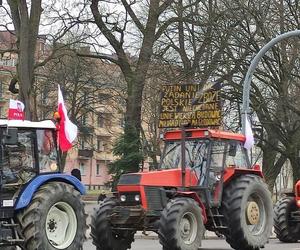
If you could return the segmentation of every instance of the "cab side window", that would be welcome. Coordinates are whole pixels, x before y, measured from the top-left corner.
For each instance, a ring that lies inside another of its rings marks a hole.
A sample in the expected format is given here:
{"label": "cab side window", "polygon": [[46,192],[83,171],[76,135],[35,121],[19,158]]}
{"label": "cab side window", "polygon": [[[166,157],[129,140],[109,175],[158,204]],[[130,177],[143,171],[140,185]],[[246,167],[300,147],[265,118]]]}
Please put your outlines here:
{"label": "cab side window", "polygon": [[57,151],[55,145],[54,136],[52,130],[46,129],[37,130],[37,132],[38,152],[39,156],[39,168],[40,172],[54,172],[59,170],[57,164]]}
{"label": "cab side window", "polygon": [[[248,167],[248,164],[246,152],[242,145],[240,143],[232,142],[230,142],[226,154],[226,167],[231,167],[229,166],[240,168],[238,167],[243,168]],[[234,148],[236,149],[233,149]]]}

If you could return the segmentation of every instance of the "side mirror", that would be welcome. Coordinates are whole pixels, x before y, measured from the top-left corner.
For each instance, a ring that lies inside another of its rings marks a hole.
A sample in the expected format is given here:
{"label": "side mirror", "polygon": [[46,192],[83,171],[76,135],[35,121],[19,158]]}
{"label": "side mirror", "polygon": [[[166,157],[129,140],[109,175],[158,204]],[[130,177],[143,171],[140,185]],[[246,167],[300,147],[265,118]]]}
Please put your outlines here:
{"label": "side mirror", "polygon": [[18,129],[16,128],[7,128],[7,132],[8,133],[4,134],[4,144],[11,145],[16,145],[18,142]]}
{"label": "side mirror", "polygon": [[232,157],[236,156],[237,149],[237,145],[235,144],[230,144],[229,147],[229,156],[233,156]]}

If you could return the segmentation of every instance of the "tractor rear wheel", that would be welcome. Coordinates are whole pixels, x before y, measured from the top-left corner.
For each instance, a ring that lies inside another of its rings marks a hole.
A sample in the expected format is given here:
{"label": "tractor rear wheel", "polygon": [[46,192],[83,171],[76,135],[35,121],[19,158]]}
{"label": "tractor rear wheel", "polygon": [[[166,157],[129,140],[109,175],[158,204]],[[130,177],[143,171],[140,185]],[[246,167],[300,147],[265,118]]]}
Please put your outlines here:
{"label": "tractor rear wheel", "polygon": [[163,250],[193,250],[198,249],[201,245],[201,241],[203,236],[204,228],[202,217],[202,213],[201,209],[197,203],[193,199],[187,198],[177,198],[172,200],[171,200],[163,211],[159,223],[159,231],[158,233],[160,242],[163,246]]}
{"label": "tractor rear wheel", "polygon": [[272,230],[273,220],[273,213],[271,195],[268,190],[267,186],[259,176],[251,175],[243,175],[238,177],[226,186],[224,188],[221,211],[225,219],[225,225],[229,228],[221,232],[226,236],[226,241],[230,244],[233,249],[255,250],[263,247],[267,243]]}
{"label": "tractor rear wheel", "polygon": [[300,238],[300,223],[291,221],[291,213],[296,211],[299,209],[296,204],[295,198],[293,197],[283,197],[275,204],[274,213],[275,213],[274,224],[275,233],[277,237],[280,241],[288,243],[292,243],[297,242]]}
{"label": "tractor rear wheel", "polygon": [[84,211],[84,205],[81,199],[80,193],[71,185],[61,182],[50,182],[41,186],[34,195],[31,202],[23,211],[18,214],[18,219],[21,225],[22,231],[25,238],[25,249],[30,250],[59,250],[57,249],[67,250],[82,249],[82,246],[85,239],[85,233],[87,228],[86,221],[86,215]]}
{"label": "tractor rear wheel", "polygon": [[134,240],[135,231],[125,230],[120,231],[112,229],[110,224],[109,217],[113,208],[117,205],[117,201],[113,198],[106,198],[102,203],[101,201],[99,208],[95,210],[92,216],[91,225],[91,236],[93,240],[93,244],[96,246],[97,250],[126,250],[131,248],[131,244]]}

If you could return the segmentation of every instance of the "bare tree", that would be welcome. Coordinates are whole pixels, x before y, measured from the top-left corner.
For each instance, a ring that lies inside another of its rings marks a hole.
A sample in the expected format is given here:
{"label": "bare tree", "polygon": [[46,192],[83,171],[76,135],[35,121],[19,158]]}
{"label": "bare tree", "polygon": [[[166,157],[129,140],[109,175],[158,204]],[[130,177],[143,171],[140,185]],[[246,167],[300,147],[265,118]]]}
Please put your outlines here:
{"label": "bare tree", "polygon": [[[54,0],[50,1],[34,0],[29,1],[25,0],[7,0],[7,3],[0,7],[5,21],[1,26],[11,33],[15,38],[15,47],[0,51],[2,53],[6,52],[18,54],[17,71],[11,82],[10,90],[14,93],[19,93],[19,98],[25,103],[25,109],[26,119],[37,120],[37,113],[34,96],[34,87],[38,68],[45,66],[48,62],[56,57],[56,52],[64,47],[69,46],[65,41],[63,46],[61,42],[66,34],[73,34],[69,31],[77,25],[75,22],[71,23],[56,10],[59,9],[58,2]],[[41,55],[39,53],[40,48],[37,48],[37,40],[42,38],[45,43],[45,53]],[[73,37],[72,43],[77,42],[84,38],[84,32],[81,32],[79,37]],[[59,3],[65,6],[67,1],[63,1]],[[39,33],[40,30],[45,33],[41,36]],[[18,83],[19,89],[14,86]]]}
{"label": "bare tree", "polygon": [[[153,54],[154,45],[168,27],[182,17],[175,15],[168,16],[166,13],[175,1],[171,0],[162,1],[156,0],[127,2],[126,0],[122,0],[121,5],[122,11],[116,11],[118,5],[118,1],[113,1],[108,4],[98,0],[92,0],[90,7],[92,12],[93,18],[95,23],[115,53],[116,57],[109,57],[99,54],[95,57],[111,61],[119,66],[124,76],[127,86],[125,122],[125,132],[124,136],[131,147],[131,152],[140,152],[141,148],[139,141],[139,137],[141,129],[141,112],[143,92]],[[131,162],[127,162],[127,166],[132,166],[132,170],[138,170],[138,166],[141,159],[141,155],[134,155]],[[198,1],[192,1],[189,5],[197,5]],[[134,56],[130,57],[128,52],[135,52]],[[118,150],[121,155],[129,155],[126,153],[122,153]],[[133,45],[129,50],[128,44]],[[133,50],[136,46],[136,51]]]}
{"label": "bare tree", "polygon": [[[263,169],[271,190],[274,185],[275,180],[286,160],[290,159],[294,172],[294,179],[299,178],[298,158],[299,146],[299,111],[297,107],[298,100],[296,97],[299,92],[299,59],[298,55],[299,47],[299,41],[295,39],[289,39],[272,48],[266,55],[255,72],[255,76],[252,83],[251,100],[251,106],[255,114],[254,123],[263,125],[257,135],[259,140],[258,144],[263,151]],[[299,27],[299,20],[295,10],[299,8],[296,2],[286,1],[282,0],[277,2],[270,1],[266,1],[261,4],[254,0],[245,5],[244,1],[223,1],[229,13],[235,13],[230,18],[239,22],[235,30],[231,43],[223,57],[231,61],[240,53],[245,53],[243,57],[240,57],[241,61],[238,72],[234,76],[229,83],[237,98],[241,100],[241,90],[244,76],[250,64],[251,59],[260,49],[263,46],[275,36],[286,31]]]}

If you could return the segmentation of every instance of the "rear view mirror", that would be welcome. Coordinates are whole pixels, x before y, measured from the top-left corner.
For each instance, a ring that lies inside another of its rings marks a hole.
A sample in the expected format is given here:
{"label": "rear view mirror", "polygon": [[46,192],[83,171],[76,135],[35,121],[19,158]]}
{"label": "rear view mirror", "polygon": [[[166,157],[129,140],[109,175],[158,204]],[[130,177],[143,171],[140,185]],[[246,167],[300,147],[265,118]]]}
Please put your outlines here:
{"label": "rear view mirror", "polygon": [[8,133],[4,134],[4,144],[11,145],[16,145],[18,142],[18,129],[16,128],[7,128],[7,132]]}

